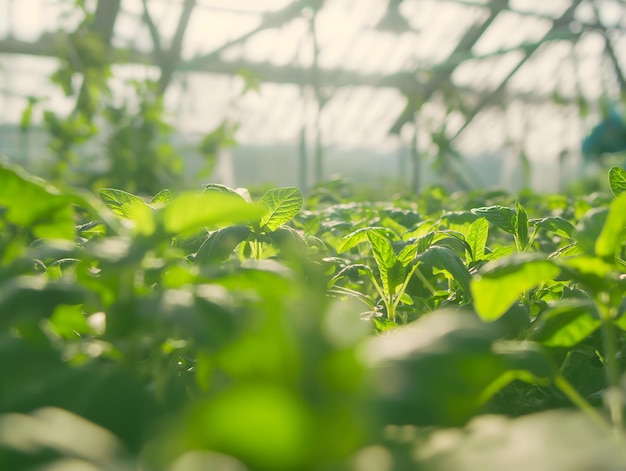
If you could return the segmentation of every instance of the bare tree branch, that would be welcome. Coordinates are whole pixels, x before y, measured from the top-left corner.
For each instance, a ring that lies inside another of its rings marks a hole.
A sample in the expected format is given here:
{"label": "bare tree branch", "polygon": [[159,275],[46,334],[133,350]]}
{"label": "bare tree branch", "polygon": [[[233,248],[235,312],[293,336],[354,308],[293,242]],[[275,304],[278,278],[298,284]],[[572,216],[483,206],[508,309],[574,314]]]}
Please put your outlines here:
{"label": "bare tree branch", "polygon": [[158,64],[163,60],[163,52],[161,44],[161,39],[159,34],[158,29],[151,16],[148,7],[147,0],[142,0],[143,8],[143,17],[146,24],[148,28],[151,38],[153,42],[154,52]]}
{"label": "bare tree branch", "polygon": [[161,75],[159,81],[159,93],[164,93],[172,79],[177,64],[180,60],[183,40],[193,10],[196,4],[196,0],[185,0],[177,28],[164,61],[161,65]]}

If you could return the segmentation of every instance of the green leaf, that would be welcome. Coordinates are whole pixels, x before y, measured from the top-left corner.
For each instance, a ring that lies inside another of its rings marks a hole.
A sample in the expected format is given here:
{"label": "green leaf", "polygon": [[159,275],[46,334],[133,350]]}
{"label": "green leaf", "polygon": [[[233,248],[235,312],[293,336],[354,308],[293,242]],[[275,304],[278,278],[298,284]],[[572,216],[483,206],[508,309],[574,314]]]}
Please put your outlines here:
{"label": "green leaf", "polygon": [[144,207],[148,204],[140,197],[121,190],[109,188],[103,188],[98,191],[98,195],[101,199],[111,210],[111,211],[120,216],[132,220],[137,213],[136,210],[137,207]]}
{"label": "green leaf", "polygon": [[368,231],[367,234],[368,241],[370,242],[377,265],[378,266],[384,290],[386,294],[393,294],[399,277],[396,269],[394,270],[397,259],[390,241],[389,241],[385,235],[377,231]]}
{"label": "green leaf", "polygon": [[583,253],[583,251],[580,247],[576,241],[558,249],[552,253],[547,257],[550,259],[556,259],[564,257],[569,257],[575,255],[579,255]]}
{"label": "green leaf", "polygon": [[590,209],[581,219],[576,228],[575,240],[580,248],[585,252],[590,255],[596,254],[596,244],[600,236],[601,231],[605,224],[609,212],[606,207]]}
{"label": "green leaf", "polygon": [[454,251],[446,247],[432,246],[423,253],[418,255],[415,259],[420,261],[435,273],[442,271],[459,284],[465,293],[469,298],[470,292],[470,274],[460,258]]}
{"label": "green leaf", "polygon": [[626,192],[626,170],[618,167],[612,167],[609,171],[609,181],[610,187],[614,195],[617,196],[622,193]]}
{"label": "green leaf", "polygon": [[405,246],[397,255],[397,259],[403,266],[407,266],[414,260],[417,253],[417,245],[414,243]]}
{"label": "green leaf", "polygon": [[337,281],[343,278],[352,278],[356,275],[357,276],[367,276],[372,279],[374,278],[373,270],[369,266],[362,264],[353,264],[347,266],[342,269],[329,281],[328,286],[329,288],[335,285]]}
{"label": "green leaf", "polygon": [[484,259],[487,260],[497,260],[504,257],[515,253],[515,246],[500,246],[493,249],[486,248]]}
{"label": "green leaf", "polygon": [[85,299],[85,291],[80,285],[49,281],[42,277],[22,276],[12,278],[1,285],[0,293],[0,327],[5,329],[11,326],[16,322],[20,323],[26,320],[37,320],[41,318],[50,316],[58,305],[73,305],[82,304]]}
{"label": "green leaf", "polygon": [[74,239],[75,235],[75,212],[72,205],[76,198],[72,195],[60,193],[57,189],[43,181],[29,175],[19,167],[0,161],[0,209],[6,208],[5,217],[7,221],[22,227],[30,228],[36,237],[45,238]]}
{"label": "green leaf", "polygon": [[501,317],[519,298],[525,292],[533,288],[542,282],[551,280],[559,274],[560,268],[551,261],[528,256],[522,257],[514,256],[487,264],[477,277],[473,278],[471,282],[471,290],[474,300],[474,307],[481,318],[486,321],[494,321]]}
{"label": "green leaf", "polygon": [[[419,425],[455,425],[462,424],[476,413],[479,406],[478,399],[486,387],[502,374],[505,366],[500,358],[491,351],[493,342],[498,333],[494,325],[485,325],[473,313],[456,310],[443,310],[430,313],[405,326],[394,329],[384,335],[371,338],[363,345],[362,356],[372,372],[372,389],[376,396],[378,413],[382,414],[387,423]],[[403,378],[403,381],[394,381],[394,378]]]}
{"label": "green leaf", "polygon": [[246,240],[250,233],[250,227],[243,225],[233,225],[221,229],[211,234],[205,241],[199,249],[196,255],[195,260],[200,263],[212,263],[224,261],[229,257],[237,245]]}
{"label": "green leaf", "polygon": [[50,324],[53,330],[60,336],[67,339],[74,339],[79,338],[79,336],[90,332],[91,330],[83,313],[83,305],[65,305],[63,304],[56,307],[50,318]]}
{"label": "green leaf", "polygon": [[571,301],[564,301],[548,309],[540,314],[539,318],[534,322],[531,334],[531,338],[547,346],[556,347],[564,347],[569,348],[574,346],[585,339],[601,326],[601,322],[590,314],[596,311],[590,302],[573,300]]}
{"label": "green leaf", "polygon": [[477,261],[483,259],[485,253],[485,249],[488,237],[489,225],[486,218],[479,218],[472,223],[466,238],[466,240],[470,247],[473,261]]}
{"label": "green leaf", "polygon": [[516,234],[516,226],[515,221],[516,215],[516,211],[510,208],[497,205],[486,207],[476,208],[471,210],[476,216],[485,218],[497,227],[511,234]]}
{"label": "green leaf", "polygon": [[262,230],[274,231],[279,227],[294,218],[299,212],[303,204],[303,197],[300,189],[293,187],[287,187],[268,190],[258,202],[267,210],[261,219],[260,226]]}
{"label": "green leaf", "polygon": [[241,198],[245,201],[251,202],[245,198],[242,194],[231,188],[221,184],[212,183],[204,185],[204,192],[209,192],[214,191],[232,195],[233,196]]}
{"label": "green leaf", "polygon": [[169,189],[163,189],[154,196],[150,202],[150,205],[156,208],[164,207],[172,201],[172,195]]}
{"label": "green leaf", "polygon": [[391,268],[396,263],[396,257],[390,241],[384,235],[377,231],[367,231],[367,238],[371,245],[377,264],[387,269]]}
{"label": "green leaf", "polygon": [[470,211],[458,211],[454,212],[445,212],[441,217],[442,222],[447,220],[448,224],[459,225],[470,224],[476,221],[478,217],[476,214]]}
{"label": "green leaf", "polygon": [[515,227],[515,234],[517,238],[520,250],[524,251],[527,247],[528,241],[528,218],[527,213],[525,209],[519,202],[517,199],[516,204],[516,208],[514,221]]}
{"label": "green leaf", "polygon": [[588,292],[596,294],[606,290],[609,283],[617,282],[618,273],[614,265],[600,258],[582,255],[577,255],[559,259],[556,262],[562,267],[567,278],[583,285]]}
{"label": "green leaf", "polygon": [[622,193],[611,202],[606,220],[599,236],[595,244],[595,251],[597,256],[602,257],[614,257],[626,240],[626,193]]}
{"label": "green leaf", "polygon": [[167,206],[159,211],[159,218],[164,228],[168,233],[176,235],[196,231],[206,226],[223,226],[231,224],[244,223],[260,218],[264,209],[256,205],[248,203],[240,197],[216,192],[207,192],[205,193],[188,193],[178,196]]}
{"label": "green leaf", "polygon": [[567,220],[563,218],[559,217],[547,217],[540,219],[534,219],[529,222],[534,225],[543,229],[553,232],[559,236],[569,238],[573,238],[573,234],[575,230],[574,226]]}
{"label": "green leaf", "polygon": [[375,231],[389,236],[394,240],[398,239],[397,235],[388,229],[383,227],[365,227],[357,230],[343,237],[337,245],[337,252],[342,253],[354,247],[363,242],[368,241],[368,233],[371,231]]}

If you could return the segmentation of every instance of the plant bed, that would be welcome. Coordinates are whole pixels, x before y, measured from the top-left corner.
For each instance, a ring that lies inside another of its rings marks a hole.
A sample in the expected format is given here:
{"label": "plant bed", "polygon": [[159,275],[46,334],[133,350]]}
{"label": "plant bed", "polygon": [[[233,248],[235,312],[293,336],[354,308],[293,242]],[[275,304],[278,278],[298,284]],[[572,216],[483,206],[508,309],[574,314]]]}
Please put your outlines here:
{"label": "plant bed", "polygon": [[0,469],[284,470],[499,469],[531,469],[620,469],[626,466],[623,438],[626,264],[626,172],[615,168],[608,173],[613,194],[575,197],[522,194],[517,199],[499,191],[448,195],[438,187],[426,190],[419,197],[386,203],[306,200],[297,188],[273,188],[259,198],[219,185],[176,195],[165,189],[149,199],[114,189],[101,189],[97,196],[77,190],[60,190],[9,164],[0,165],[0,355],[4,374],[0,387]]}

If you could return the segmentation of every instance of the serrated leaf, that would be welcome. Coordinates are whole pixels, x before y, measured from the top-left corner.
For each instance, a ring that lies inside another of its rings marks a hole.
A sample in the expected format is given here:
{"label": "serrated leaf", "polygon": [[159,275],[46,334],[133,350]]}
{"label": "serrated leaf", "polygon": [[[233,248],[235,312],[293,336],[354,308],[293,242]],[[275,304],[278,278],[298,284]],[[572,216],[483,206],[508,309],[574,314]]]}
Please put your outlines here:
{"label": "serrated leaf", "polygon": [[116,214],[125,218],[132,219],[136,212],[136,206],[147,206],[147,203],[140,197],[121,190],[109,188],[103,188],[98,191],[98,195],[103,202]]}
{"label": "serrated leaf", "polygon": [[274,231],[279,227],[294,218],[299,212],[303,204],[303,197],[300,189],[293,187],[287,187],[268,190],[258,202],[267,210],[261,219],[260,224],[262,230]]}
{"label": "serrated leaf", "polygon": [[417,244],[409,244],[404,247],[397,255],[397,259],[403,266],[407,266],[414,260],[417,253]]}
{"label": "serrated leaf", "polygon": [[497,205],[487,207],[475,208],[471,210],[476,216],[485,218],[497,227],[511,234],[515,234],[516,232],[515,222],[516,212],[510,208]]}
{"label": "serrated leaf", "polygon": [[531,220],[531,224],[546,230],[553,232],[561,237],[572,238],[575,228],[569,221],[563,218],[559,217],[548,217],[540,219],[535,219]]}
{"label": "serrated leaf", "polygon": [[387,234],[395,240],[398,238],[394,233],[386,228],[382,227],[367,227],[356,230],[345,236],[338,242],[337,247],[337,252],[342,253],[354,247],[363,242],[368,241],[367,233],[371,231],[379,232],[382,234]]}
{"label": "serrated leaf", "polygon": [[172,195],[169,189],[163,189],[154,196],[150,201],[150,205],[156,208],[164,207],[172,201]]}
{"label": "serrated leaf", "polygon": [[466,240],[470,247],[473,261],[482,260],[485,254],[485,249],[488,237],[489,227],[488,221],[484,218],[479,218],[472,223],[467,234]]}
{"label": "serrated leaf", "polygon": [[551,280],[559,274],[560,268],[551,261],[534,257],[517,257],[513,256],[486,265],[479,275],[471,280],[471,290],[474,300],[474,306],[476,311],[484,321],[494,321],[501,317],[519,298],[524,292],[533,288],[542,282]]}
{"label": "serrated leaf", "polygon": [[395,267],[397,259],[390,241],[389,241],[385,235],[377,231],[367,231],[367,238],[371,245],[372,249],[379,271],[382,282],[383,288],[386,294],[393,294],[400,274],[398,273],[399,267]]}
{"label": "serrated leaf", "polygon": [[608,175],[609,177],[609,182],[611,190],[616,197],[622,193],[626,192],[626,170],[618,167],[612,167],[609,171]]}
{"label": "serrated leaf", "polygon": [[387,269],[391,268],[395,264],[396,258],[391,242],[384,235],[377,231],[367,231],[367,238],[371,245],[377,264]]}

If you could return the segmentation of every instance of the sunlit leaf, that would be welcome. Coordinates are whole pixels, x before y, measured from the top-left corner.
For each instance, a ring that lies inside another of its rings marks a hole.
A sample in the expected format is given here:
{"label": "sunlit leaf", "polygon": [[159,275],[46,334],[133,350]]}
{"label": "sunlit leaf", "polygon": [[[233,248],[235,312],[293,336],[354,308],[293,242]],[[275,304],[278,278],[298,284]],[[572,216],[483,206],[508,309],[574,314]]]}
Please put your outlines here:
{"label": "sunlit leaf", "polygon": [[562,237],[571,238],[575,230],[574,226],[567,220],[560,217],[553,216],[545,218],[531,220],[531,223],[536,226],[552,232]]}
{"label": "sunlit leaf", "polygon": [[516,227],[515,223],[516,211],[510,208],[496,205],[492,206],[472,209],[472,212],[479,217],[483,217],[493,224],[497,227],[511,234],[516,234]]}
{"label": "sunlit leaf", "polygon": [[471,282],[471,291],[473,296],[475,309],[482,319],[486,321],[494,321],[503,315],[519,298],[525,292],[535,287],[542,282],[551,280],[560,272],[560,268],[550,261],[538,258],[526,257],[510,257],[491,264],[487,264],[477,277],[473,278]]}
{"label": "sunlit leaf", "polygon": [[265,193],[259,202],[266,210],[266,212],[261,219],[260,226],[263,230],[273,231],[282,225],[288,222],[298,214],[303,204],[303,197],[301,191],[295,187],[288,187],[284,188],[279,188],[270,190]]}
{"label": "sunlit leaf", "polygon": [[601,326],[600,321],[591,314],[596,310],[590,302],[572,300],[572,301],[560,303],[544,311],[533,325],[531,335],[534,340],[548,346],[559,347],[572,347],[583,340]]}
{"label": "sunlit leaf", "polygon": [[163,189],[154,196],[150,201],[150,205],[156,208],[165,206],[171,202],[172,196],[171,192],[167,189]]}
{"label": "sunlit leaf", "polygon": [[485,253],[485,249],[488,237],[489,227],[488,221],[484,218],[479,218],[472,223],[466,238],[467,242],[470,246],[473,260],[476,261],[483,259]]}
{"label": "sunlit leaf", "polygon": [[626,193],[622,193],[611,202],[608,215],[600,234],[595,244],[595,251],[598,256],[603,257],[614,257],[617,252],[626,240]]}
{"label": "sunlit leaf", "polygon": [[619,167],[612,167],[609,171],[609,181],[610,187],[614,195],[617,196],[622,193],[626,192],[626,170]]}
{"label": "sunlit leaf", "polygon": [[216,192],[207,192],[205,193],[189,193],[178,196],[167,206],[160,210],[160,219],[166,231],[173,234],[188,233],[206,226],[221,226],[238,223],[246,223],[260,217],[264,210],[257,205],[247,203],[242,198]]}
{"label": "sunlit leaf", "polygon": [[515,233],[517,237],[519,245],[521,250],[525,250],[528,243],[528,218],[527,213],[524,207],[516,200],[516,206],[514,222],[515,224]]}
{"label": "sunlit leaf", "polygon": [[399,238],[391,231],[383,227],[365,227],[367,228],[362,228],[350,233],[342,238],[337,245],[337,252],[342,253],[354,247],[363,242],[368,241],[368,233],[372,231],[378,232],[392,237],[392,240],[396,240]]}
{"label": "sunlit leaf", "polygon": [[437,273],[442,271],[446,273],[461,286],[465,294],[469,297],[470,293],[470,275],[467,269],[457,254],[449,248],[445,247],[432,246],[423,253],[418,255],[416,259],[420,261],[427,267]]}
{"label": "sunlit leaf", "polygon": [[98,191],[98,194],[102,201],[116,214],[120,216],[132,219],[134,213],[134,209],[138,206],[147,206],[147,203],[140,197],[121,190],[109,188],[103,188]]}

